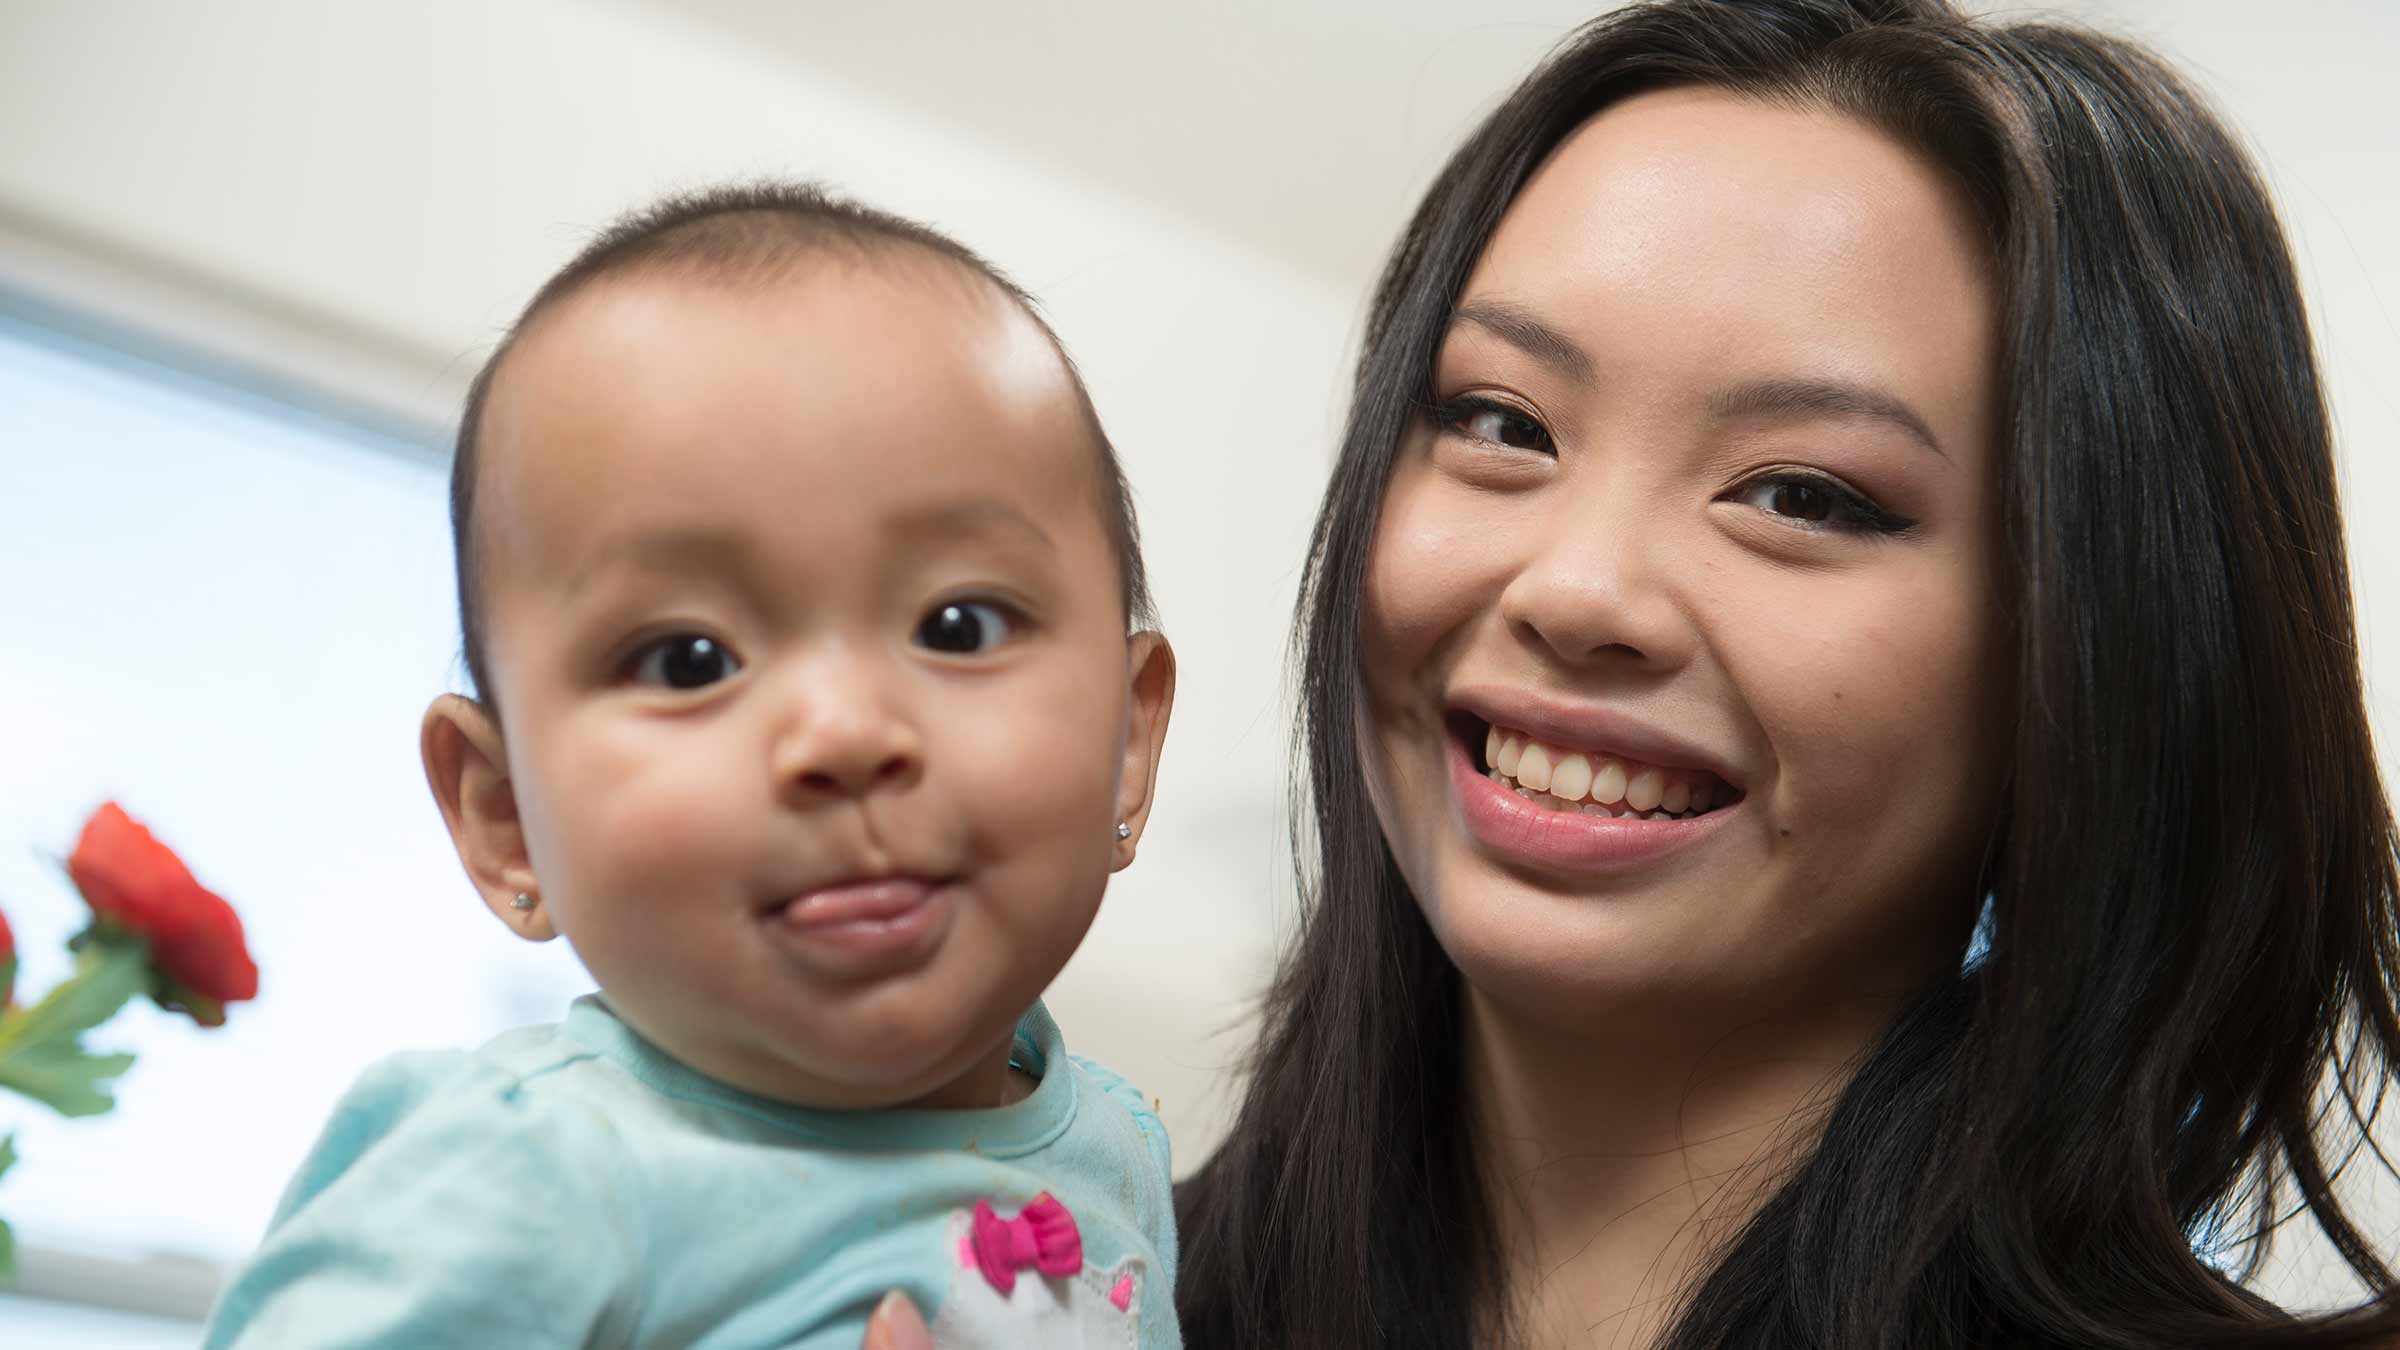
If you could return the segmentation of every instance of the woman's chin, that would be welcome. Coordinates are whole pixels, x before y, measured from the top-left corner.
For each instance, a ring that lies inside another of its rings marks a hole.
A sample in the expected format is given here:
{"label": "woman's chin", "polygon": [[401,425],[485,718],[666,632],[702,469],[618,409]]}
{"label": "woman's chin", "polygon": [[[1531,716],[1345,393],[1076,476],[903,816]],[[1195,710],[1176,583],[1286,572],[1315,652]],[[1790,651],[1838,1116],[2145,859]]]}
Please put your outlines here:
{"label": "woman's chin", "polygon": [[1773,978],[1774,954],[1785,946],[1728,911],[1723,888],[1675,887],[1595,894],[1566,891],[1486,866],[1448,868],[1447,884],[1428,889],[1425,910],[1439,944],[1480,996],[1548,1022],[1589,1030],[1597,1018],[1649,1010],[1685,1015],[1709,1005],[1739,1001]]}

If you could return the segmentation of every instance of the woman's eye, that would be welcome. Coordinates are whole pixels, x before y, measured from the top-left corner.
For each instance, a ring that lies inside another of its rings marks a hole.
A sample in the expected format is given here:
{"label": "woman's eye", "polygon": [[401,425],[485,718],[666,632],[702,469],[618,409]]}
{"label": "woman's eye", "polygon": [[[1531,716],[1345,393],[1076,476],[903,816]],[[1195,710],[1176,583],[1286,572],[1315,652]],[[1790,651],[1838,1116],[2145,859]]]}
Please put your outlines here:
{"label": "woman's eye", "polygon": [[1011,619],[1000,607],[987,602],[959,601],[938,605],[923,618],[915,635],[918,645],[938,652],[964,654],[986,651],[1006,640],[1013,630]]}
{"label": "woman's eye", "polygon": [[679,634],[652,642],[636,653],[630,676],[636,683],[678,690],[697,689],[724,680],[740,669],[739,663],[718,641],[701,635]]}
{"label": "woman's eye", "polygon": [[1834,516],[1840,505],[1834,494],[1817,484],[1794,481],[1786,481],[1768,485],[1766,509],[1792,519],[1822,524]]}
{"label": "woman's eye", "polygon": [[1915,523],[1890,512],[1834,480],[1810,474],[1785,473],[1760,477],[1736,489],[1730,498],[1802,528],[1858,533],[1897,534]]}
{"label": "woman's eye", "polygon": [[1489,399],[1469,397],[1449,401],[1436,410],[1439,425],[1472,439],[1494,445],[1546,454],[1553,453],[1553,441],[1540,421],[1524,411]]}

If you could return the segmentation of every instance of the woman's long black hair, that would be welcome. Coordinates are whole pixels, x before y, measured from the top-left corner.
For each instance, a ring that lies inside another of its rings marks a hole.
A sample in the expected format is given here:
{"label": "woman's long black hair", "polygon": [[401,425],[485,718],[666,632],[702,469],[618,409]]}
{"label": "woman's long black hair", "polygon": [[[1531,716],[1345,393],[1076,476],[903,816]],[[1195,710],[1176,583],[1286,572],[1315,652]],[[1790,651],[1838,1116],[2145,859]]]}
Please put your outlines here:
{"label": "woman's long black hair", "polygon": [[[2393,1274],[2335,1194],[2396,1052],[2395,836],[2365,713],[2327,413],[2287,245],[2266,193],[2238,144],[2174,74],[2138,48],[2068,28],[1977,23],[1940,0],[1664,0],[1611,13],[1576,34],[1501,105],[1447,164],[1401,239],[1372,300],[1344,443],[1318,519],[1300,610],[1304,927],[1271,992],[1245,1100],[1225,1145],[1184,1190],[1181,1308],[1188,1343],[1214,1347],[1460,1347],[1509,1341],[1512,1303],[1461,1081],[1460,983],[1401,878],[1361,783],[1359,630],[1365,563],[1396,449],[1422,408],[1450,310],[1500,216],[1543,159],[1596,111],[1644,89],[1695,85],[1856,116],[1920,150],[1953,178],[1984,220],[2003,297],[1999,492],[2016,665],[2012,769],[1987,869],[1989,954],[1926,988],[1855,1069],[1815,1146],[1684,1293],[1672,1348],[2369,1345],[2400,1330]],[[2334,1316],[2290,1317],[2242,1288],[2275,1226],[2297,1207],[2324,1232],[2371,1292],[2367,1305]]]}

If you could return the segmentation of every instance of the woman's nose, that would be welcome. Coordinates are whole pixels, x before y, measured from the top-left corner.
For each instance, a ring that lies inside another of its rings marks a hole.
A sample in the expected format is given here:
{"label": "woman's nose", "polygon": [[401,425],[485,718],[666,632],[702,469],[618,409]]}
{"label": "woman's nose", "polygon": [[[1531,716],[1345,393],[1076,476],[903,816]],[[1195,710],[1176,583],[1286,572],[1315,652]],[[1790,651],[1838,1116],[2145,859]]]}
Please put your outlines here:
{"label": "woman's nose", "polygon": [[1688,658],[1695,639],[1688,619],[1675,599],[1675,571],[1657,515],[1635,501],[1622,500],[1562,513],[1545,527],[1519,536],[1529,541],[1520,567],[1501,592],[1500,610],[1513,635],[1566,665],[1617,664],[1645,668],[1672,668]]}
{"label": "woman's nose", "polygon": [[773,752],[775,778],[786,794],[826,798],[855,797],[912,786],[922,775],[925,758],[924,735],[891,674],[842,656],[817,661],[791,679]]}

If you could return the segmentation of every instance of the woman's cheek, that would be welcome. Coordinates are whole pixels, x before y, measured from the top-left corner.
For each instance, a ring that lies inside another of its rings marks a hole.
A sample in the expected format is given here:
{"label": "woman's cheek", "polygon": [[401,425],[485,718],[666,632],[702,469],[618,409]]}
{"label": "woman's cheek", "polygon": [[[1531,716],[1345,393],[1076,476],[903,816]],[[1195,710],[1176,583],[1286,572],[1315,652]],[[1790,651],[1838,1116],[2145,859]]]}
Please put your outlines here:
{"label": "woman's cheek", "polygon": [[[1738,683],[1773,752],[1776,776],[1771,802],[1780,848],[1807,850],[1813,840],[1847,839],[1844,851],[1858,858],[1919,852],[1924,841],[1971,833],[1975,814],[1985,809],[1991,772],[1988,615],[1960,604],[1958,579],[1939,568],[1918,568],[1914,577],[1894,567],[1866,585],[1831,575],[1812,587],[1781,587],[1782,603],[1755,605],[1738,628],[1749,635],[1731,657]],[[1895,869],[1913,874],[1931,859]]]}
{"label": "woman's cheek", "polygon": [[1365,584],[1363,635],[1370,678],[1397,676],[1413,683],[1422,673],[1421,664],[1441,642],[1471,623],[1479,611],[1495,604],[1506,579],[1506,522],[1478,520],[1472,506],[1423,468],[1396,475],[1371,549]]}

